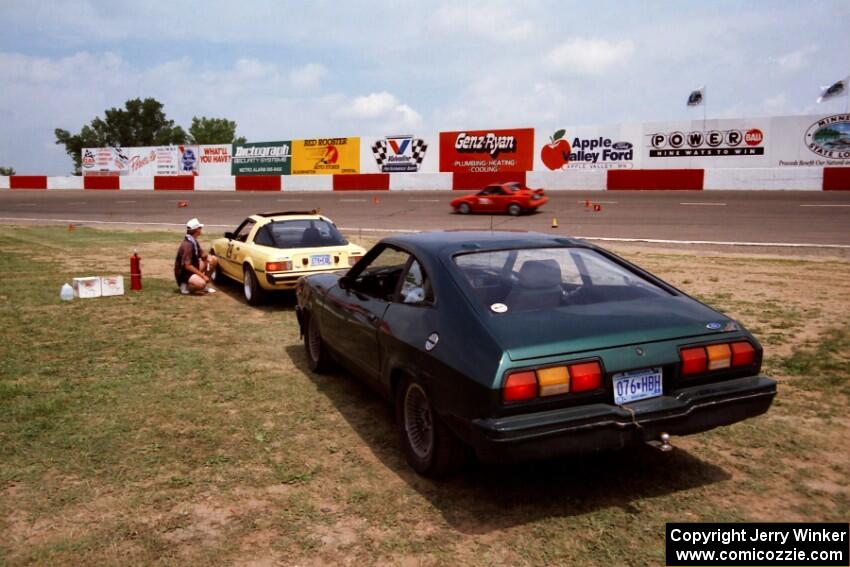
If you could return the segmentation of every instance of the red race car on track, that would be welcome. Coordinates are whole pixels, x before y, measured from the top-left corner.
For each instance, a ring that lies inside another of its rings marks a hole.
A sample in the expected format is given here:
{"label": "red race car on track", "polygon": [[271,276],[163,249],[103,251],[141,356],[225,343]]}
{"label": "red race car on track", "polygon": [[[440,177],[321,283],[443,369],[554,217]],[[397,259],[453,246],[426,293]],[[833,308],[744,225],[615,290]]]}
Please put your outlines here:
{"label": "red race car on track", "polygon": [[548,201],[543,189],[531,189],[518,182],[505,183],[489,185],[477,193],[457,198],[449,204],[457,213],[466,214],[471,212],[490,213],[507,213],[515,217],[525,211],[534,211]]}

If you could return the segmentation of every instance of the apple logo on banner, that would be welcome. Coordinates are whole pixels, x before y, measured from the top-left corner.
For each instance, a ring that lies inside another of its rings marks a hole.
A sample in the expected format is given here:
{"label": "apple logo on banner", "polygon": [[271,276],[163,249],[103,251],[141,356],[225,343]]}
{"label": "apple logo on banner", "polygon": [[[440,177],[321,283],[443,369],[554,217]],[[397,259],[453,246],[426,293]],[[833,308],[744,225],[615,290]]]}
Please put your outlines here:
{"label": "apple logo on banner", "polygon": [[563,138],[566,130],[562,129],[555,132],[550,139],[551,143],[544,145],[541,151],[541,159],[545,166],[551,170],[558,170],[568,163],[571,152],[571,147],[568,141]]}

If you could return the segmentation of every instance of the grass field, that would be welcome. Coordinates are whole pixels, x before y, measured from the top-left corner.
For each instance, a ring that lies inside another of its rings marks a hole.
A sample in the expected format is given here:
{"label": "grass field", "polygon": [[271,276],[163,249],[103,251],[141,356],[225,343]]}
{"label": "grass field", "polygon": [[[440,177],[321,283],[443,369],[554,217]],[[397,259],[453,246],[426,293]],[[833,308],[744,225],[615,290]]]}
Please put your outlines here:
{"label": "grass field", "polygon": [[[222,286],[221,294],[180,297],[169,272],[180,233],[95,231],[87,228],[0,227],[0,539],[0,565],[412,565],[663,565],[665,521],[821,520],[846,521],[850,515],[850,416],[850,262],[760,257],[623,248],[622,255],[744,322],[765,344],[765,372],[781,380],[778,398],[769,414],[731,427],[673,441],[678,450],[664,454],[641,448],[597,456],[509,466],[477,466],[447,481],[435,482],[412,474],[398,449],[391,409],[348,375],[317,376],[307,370],[290,296],[279,297],[260,309],[244,305],[237,286]],[[129,256],[136,247],[143,258],[144,290],[120,297],[59,302],[60,285],[75,276],[127,273]]]}

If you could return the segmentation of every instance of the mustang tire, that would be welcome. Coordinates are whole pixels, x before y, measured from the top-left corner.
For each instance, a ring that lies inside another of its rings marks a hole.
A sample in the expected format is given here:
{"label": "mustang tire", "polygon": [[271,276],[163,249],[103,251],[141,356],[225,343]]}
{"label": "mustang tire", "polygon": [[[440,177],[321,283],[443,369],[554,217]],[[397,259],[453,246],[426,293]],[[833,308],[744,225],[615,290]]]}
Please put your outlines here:
{"label": "mustang tire", "polygon": [[519,216],[522,210],[520,206],[521,205],[515,204],[517,203],[513,203],[509,205],[508,209],[508,213],[512,216]]}
{"label": "mustang tire", "polygon": [[417,473],[431,477],[443,477],[457,471],[463,466],[466,456],[466,449],[459,439],[446,427],[434,411],[425,387],[415,378],[405,377],[399,385],[396,394],[396,418],[402,447],[408,462]]}
{"label": "mustang tire", "polygon": [[313,323],[311,315],[306,313],[304,337],[304,344],[309,368],[314,372],[321,374],[330,371],[333,367],[333,361],[321,336],[318,326]]}
{"label": "mustang tire", "polygon": [[457,212],[465,215],[470,213],[471,211],[470,205],[467,203],[462,203],[457,207]]}
{"label": "mustang tire", "polygon": [[262,302],[262,297],[263,293],[262,289],[257,281],[253,269],[247,265],[244,268],[243,291],[245,299],[248,304],[253,306],[258,305]]}

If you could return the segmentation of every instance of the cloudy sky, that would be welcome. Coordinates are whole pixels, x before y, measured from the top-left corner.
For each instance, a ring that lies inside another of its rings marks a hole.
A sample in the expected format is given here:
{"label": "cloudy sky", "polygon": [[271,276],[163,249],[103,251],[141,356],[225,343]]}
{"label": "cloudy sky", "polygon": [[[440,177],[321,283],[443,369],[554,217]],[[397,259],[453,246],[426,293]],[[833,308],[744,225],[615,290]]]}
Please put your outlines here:
{"label": "cloudy sky", "polygon": [[735,117],[844,112],[844,99],[816,105],[819,87],[850,75],[850,2],[731,2],[477,1],[242,1],[162,2],[1,0],[0,15],[0,166],[13,166],[18,173],[67,174],[72,162],[55,142],[54,128],[76,131],[107,109],[132,98],[152,96],[164,103],[167,116],[187,129],[193,116],[223,117],[237,121],[239,134],[255,141],[308,137],[433,132],[450,129],[602,124],[702,118],[702,110],[685,107],[688,91],[707,84],[708,117]]}

